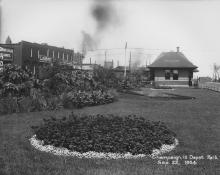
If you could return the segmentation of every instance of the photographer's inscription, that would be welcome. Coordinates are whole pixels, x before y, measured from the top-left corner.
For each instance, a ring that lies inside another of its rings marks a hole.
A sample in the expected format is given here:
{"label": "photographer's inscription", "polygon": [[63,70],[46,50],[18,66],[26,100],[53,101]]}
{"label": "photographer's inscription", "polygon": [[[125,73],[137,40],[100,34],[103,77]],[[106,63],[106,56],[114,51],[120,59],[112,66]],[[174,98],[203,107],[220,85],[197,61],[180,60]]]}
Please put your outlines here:
{"label": "photographer's inscription", "polygon": [[218,161],[220,160],[220,156],[218,155],[187,155],[183,155],[179,156],[160,156],[153,158],[157,160],[157,164],[162,165],[197,165],[202,161]]}

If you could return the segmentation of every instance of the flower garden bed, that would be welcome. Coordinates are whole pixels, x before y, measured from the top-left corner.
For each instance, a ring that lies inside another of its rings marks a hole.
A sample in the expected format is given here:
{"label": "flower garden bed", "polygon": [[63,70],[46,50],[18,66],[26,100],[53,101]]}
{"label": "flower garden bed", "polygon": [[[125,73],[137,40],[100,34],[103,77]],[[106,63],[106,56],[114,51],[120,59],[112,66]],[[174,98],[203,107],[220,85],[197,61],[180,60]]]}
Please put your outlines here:
{"label": "flower garden bed", "polygon": [[[63,108],[81,108],[87,106],[91,106],[104,104],[111,103],[115,100],[115,98],[104,85],[97,81],[95,79],[93,75],[83,71],[77,70],[73,70],[69,71],[60,69],[57,66],[56,71],[51,71],[49,76],[42,76],[41,79],[38,79],[28,70],[15,65],[5,64],[3,73],[0,76],[0,114],[4,114],[20,112],[27,112],[47,110],[53,110]],[[54,67],[50,67],[51,69],[55,69]]]}
{"label": "flower garden bed", "polygon": [[72,114],[69,118],[57,119],[53,118],[49,119],[45,119],[43,125],[33,127],[34,135],[30,140],[32,145],[36,148],[40,150],[53,153],[59,155],[70,155],[79,157],[122,158],[133,158],[144,157],[150,155],[154,156],[158,154],[172,150],[179,143],[175,138],[176,135],[161,122],[151,122],[141,117],[133,116],[120,117],[113,115],[79,116]]}

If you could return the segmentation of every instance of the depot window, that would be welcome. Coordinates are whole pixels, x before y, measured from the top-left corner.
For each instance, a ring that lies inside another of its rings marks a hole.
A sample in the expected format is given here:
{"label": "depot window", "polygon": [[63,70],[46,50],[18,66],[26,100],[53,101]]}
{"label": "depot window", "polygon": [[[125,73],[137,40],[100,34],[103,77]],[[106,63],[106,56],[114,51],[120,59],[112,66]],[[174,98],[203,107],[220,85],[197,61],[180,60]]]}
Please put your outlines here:
{"label": "depot window", "polygon": [[178,70],[173,70],[173,80],[178,80],[179,74]]}
{"label": "depot window", "polygon": [[165,70],[165,80],[170,80],[171,75],[171,71],[169,70]]}

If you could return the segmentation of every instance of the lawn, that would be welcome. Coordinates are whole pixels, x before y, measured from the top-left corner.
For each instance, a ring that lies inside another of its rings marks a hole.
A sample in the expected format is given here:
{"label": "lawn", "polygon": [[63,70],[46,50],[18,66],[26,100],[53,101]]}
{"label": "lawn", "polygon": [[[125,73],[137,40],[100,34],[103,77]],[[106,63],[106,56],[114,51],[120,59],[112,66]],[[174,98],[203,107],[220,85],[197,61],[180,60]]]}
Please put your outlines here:
{"label": "lawn", "polygon": [[[187,156],[186,162],[193,156],[203,156],[205,159],[196,161],[197,165],[186,165],[184,160],[180,160],[178,165],[172,164],[170,160],[168,165],[160,164],[158,159],[147,158],[135,160],[121,160],[89,159],[82,159],[70,157],[60,157],[36,150],[30,145],[28,140],[32,135],[31,126],[41,123],[43,118],[52,116],[57,117],[67,116],[72,110],[49,111],[8,115],[0,116],[0,175],[64,175],[81,174],[89,175],[95,174],[99,175],[106,174],[112,175],[137,174],[146,175],[159,174],[163,175],[186,174],[210,175],[215,174],[220,174],[220,93],[208,90],[200,89],[180,88],[168,92],[171,93],[195,97],[197,99],[189,100],[172,100],[154,99],[143,96],[128,94],[120,94],[117,102],[109,104],[74,110],[75,113],[84,114],[96,114],[100,113],[110,114],[110,113],[123,115],[132,114],[138,114],[150,120],[158,121],[159,120],[165,122],[167,126],[175,132],[180,143],[175,150],[163,156]],[[216,155],[219,160],[211,160],[207,159],[207,155]]]}

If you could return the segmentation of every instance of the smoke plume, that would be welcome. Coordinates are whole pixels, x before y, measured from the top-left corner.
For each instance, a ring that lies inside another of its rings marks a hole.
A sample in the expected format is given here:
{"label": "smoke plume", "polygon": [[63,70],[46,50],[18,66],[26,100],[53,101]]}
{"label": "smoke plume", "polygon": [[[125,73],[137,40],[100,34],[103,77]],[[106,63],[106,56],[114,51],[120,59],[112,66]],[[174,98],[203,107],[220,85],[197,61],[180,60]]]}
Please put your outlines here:
{"label": "smoke plume", "polygon": [[84,55],[86,54],[88,50],[93,50],[97,49],[98,41],[98,40],[93,37],[89,34],[84,31],[82,31],[82,38],[83,36],[82,43],[82,51]]}
{"label": "smoke plume", "polygon": [[96,26],[95,31],[93,34],[89,34],[89,32],[82,31],[82,41],[81,45],[83,52],[84,56],[89,51],[98,49],[97,48],[100,43],[101,39],[105,33],[109,28],[114,26],[117,24],[119,24],[119,18],[117,14],[117,11],[113,2],[114,1],[108,0],[94,0],[94,2],[91,7],[90,10],[91,15],[94,20],[95,20]]}
{"label": "smoke plume", "polygon": [[102,32],[108,28],[109,27],[114,26],[119,23],[119,18],[117,14],[117,11],[112,1],[111,0],[107,1],[101,0],[95,0],[95,2],[92,7],[91,11],[92,15],[94,18],[96,22],[97,26],[97,32]]}

